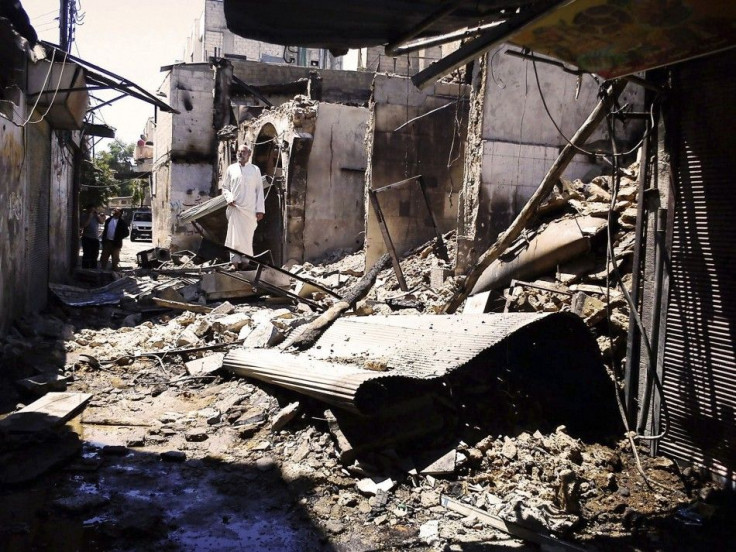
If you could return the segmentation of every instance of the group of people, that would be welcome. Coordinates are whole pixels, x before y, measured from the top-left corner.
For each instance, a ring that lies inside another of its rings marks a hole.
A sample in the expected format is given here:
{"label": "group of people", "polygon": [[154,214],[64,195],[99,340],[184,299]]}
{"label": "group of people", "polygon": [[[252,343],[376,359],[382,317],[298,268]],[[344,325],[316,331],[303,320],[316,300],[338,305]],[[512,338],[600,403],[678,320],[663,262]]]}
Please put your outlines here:
{"label": "group of people", "polygon": [[97,268],[98,256],[100,252],[100,241],[99,226],[103,223],[102,238],[102,252],[100,258],[100,268],[106,269],[108,262],[111,258],[111,266],[113,271],[118,270],[123,239],[129,235],[128,225],[122,217],[121,209],[114,209],[111,216],[106,219],[104,215],[98,212],[94,205],[88,205],[82,214],[80,221],[80,232],[82,244],[82,268]]}
{"label": "group of people", "polygon": [[[233,269],[248,269],[249,262],[240,253],[253,257],[253,237],[258,223],[265,216],[264,191],[260,169],[250,162],[251,150],[246,144],[238,148],[237,155],[238,161],[228,167],[222,182],[223,195],[227,202],[226,213],[228,224],[225,246],[231,250],[230,259]],[[99,213],[94,205],[88,205],[83,212],[80,222],[80,232],[83,250],[82,268],[97,268],[98,255],[100,250],[99,229],[100,224],[104,224],[102,235],[102,252],[100,258],[100,268],[105,269],[110,258],[112,262],[112,270],[118,270],[123,239],[129,235],[128,225],[121,217],[121,209],[114,209],[111,216],[106,219],[103,214]]]}

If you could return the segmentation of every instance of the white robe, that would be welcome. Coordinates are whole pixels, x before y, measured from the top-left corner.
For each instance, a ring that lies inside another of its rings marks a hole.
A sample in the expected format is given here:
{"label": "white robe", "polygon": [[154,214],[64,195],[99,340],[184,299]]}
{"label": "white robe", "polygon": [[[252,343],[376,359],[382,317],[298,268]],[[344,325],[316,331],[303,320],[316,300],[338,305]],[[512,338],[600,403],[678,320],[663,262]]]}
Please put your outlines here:
{"label": "white robe", "polygon": [[251,163],[241,166],[238,162],[229,166],[222,183],[223,195],[228,203],[226,214],[228,221],[228,227],[225,246],[252,256],[253,252],[252,242],[257,223],[256,213],[265,213],[263,185],[259,168]]}

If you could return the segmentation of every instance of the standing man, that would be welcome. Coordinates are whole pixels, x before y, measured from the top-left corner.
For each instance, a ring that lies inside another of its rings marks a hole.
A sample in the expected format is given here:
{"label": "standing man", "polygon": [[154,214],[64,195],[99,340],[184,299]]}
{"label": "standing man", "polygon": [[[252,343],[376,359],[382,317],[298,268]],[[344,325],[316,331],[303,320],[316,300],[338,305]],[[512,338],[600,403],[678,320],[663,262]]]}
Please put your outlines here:
{"label": "standing man", "polygon": [[82,268],[97,268],[97,262],[100,248],[99,233],[99,225],[104,222],[104,216],[97,211],[93,204],[89,204],[83,212],[80,222],[80,232],[83,252],[82,259]]}
{"label": "standing man", "polygon": [[[263,185],[260,169],[249,161],[252,152],[248,146],[243,145],[238,148],[237,156],[239,161],[228,167],[222,183],[223,195],[227,202],[226,214],[228,221],[228,226],[225,246],[249,255],[253,256],[253,237],[258,221],[262,220],[265,214]],[[235,269],[242,268],[243,260],[241,255],[231,253],[230,260]]]}
{"label": "standing man", "polygon": [[118,270],[120,256],[120,252],[122,248],[122,240],[129,235],[128,225],[121,217],[121,210],[117,208],[113,210],[112,216],[108,218],[105,222],[103,230],[103,235],[101,261],[101,267],[104,271],[106,267],[108,258],[112,256],[112,271]]}

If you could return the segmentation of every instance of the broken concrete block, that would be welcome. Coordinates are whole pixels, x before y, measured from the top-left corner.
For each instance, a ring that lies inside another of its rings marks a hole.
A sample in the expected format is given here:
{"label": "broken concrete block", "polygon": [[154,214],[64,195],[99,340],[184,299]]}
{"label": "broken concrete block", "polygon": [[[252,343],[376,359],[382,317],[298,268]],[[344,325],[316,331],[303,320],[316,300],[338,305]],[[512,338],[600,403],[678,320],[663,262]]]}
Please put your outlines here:
{"label": "broken concrete block", "polygon": [[250,316],[245,313],[234,313],[219,318],[213,322],[212,326],[214,330],[221,333],[225,331],[238,332],[244,327],[252,323]]}
{"label": "broken concrete block", "polygon": [[233,312],[235,308],[229,301],[225,301],[213,309],[209,314],[210,317],[213,317],[227,315]]}
{"label": "broken concrete block", "polygon": [[431,289],[435,290],[439,290],[443,287],[446,280],[452,276],[452,271],[446,267],[440,266],[432,266],[430,273],[430,285]]}
{"label": "broken concrete block", "polygon": [[594,326],[604,318],[606,314],[606,308],[605,303],[599,299],[589,296],[582,292],[577,292],[572,299],[572,311],[585,319],[587,325],[590,327]]}
{"label": "broken concrete block", "polygon": [[375,478],[365,478],[359,481],[358,481],[356,485],[359,491],[365,495],[372,496],[378,495],[380,493],[387,493],[397,484],[390,478],[383,479]]}
{"label": "broken concrete block", "polygon": [[201,338],[203,336],[211,329],[212,323],[206,318],[199,318],[193,322],[190,328],[197,336]]}
{"label": "broken concrete block", "polygon": [[224,357],[224,353],[215,353],[211,355],[185,363],[186,369],[189,375],[195,376],[210,375],[218,371],[222,366]]}
{"label": "broken concrete block", "polygon": [[259,348],[266,348],[273,347],[284,341],[285,335],[275,326],[270,321],[260,324],[247,335],[243,344],[244,347]]}
{"label": "broken concrete block", "polygon": [[321,292],[319,288],[307,282],[303,282],[299,281],[296,287],[295,292],[299,297],[304,298],[310,298],[313,294]]}
{"label": "broken concrete block", "polygon": [[191,329],[187,328],[179,334],[176,340],[176,345],[179,347],[192,347],[197,346],[199,342],[199,338]]}
{"label": "broken concrete block", "polygon": [[[456,451],[454,448],[438,456],[434,456],[434,459],[429,463],[424,462],[425,467],[419,471],[424,475],[441,476],[450,475],[454,473],[456,468]],[[417,462],[418,466],[423,463]]]}
{"label": "broken concrete block", "polygon": [[271,429],[273,432],[277,432],[281,430],[301,412],[302,408],[300,402],[292,402],[276,414],[273,420]]}

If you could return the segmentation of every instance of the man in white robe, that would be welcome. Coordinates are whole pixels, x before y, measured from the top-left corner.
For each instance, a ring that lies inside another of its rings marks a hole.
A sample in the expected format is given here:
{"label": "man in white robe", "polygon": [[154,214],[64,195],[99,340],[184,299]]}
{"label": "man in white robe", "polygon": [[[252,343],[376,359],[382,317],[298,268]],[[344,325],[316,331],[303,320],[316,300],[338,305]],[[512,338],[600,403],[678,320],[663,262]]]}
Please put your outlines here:
{"label": "man in white robe", "polygon": [[[223,195],[227,202],[226,214],[228,221],[228,226],[225,246],[253,256],[253,236],[258,223],[265,215],[263,183],[260,169],[249,161],[251,153],[249,146],[243,145],[238,148],[238,162],[233,164],[228,167],[222,182]],[[231,253],[230,259],[233,267],[238,268],[244,260],[241,255]]]}

